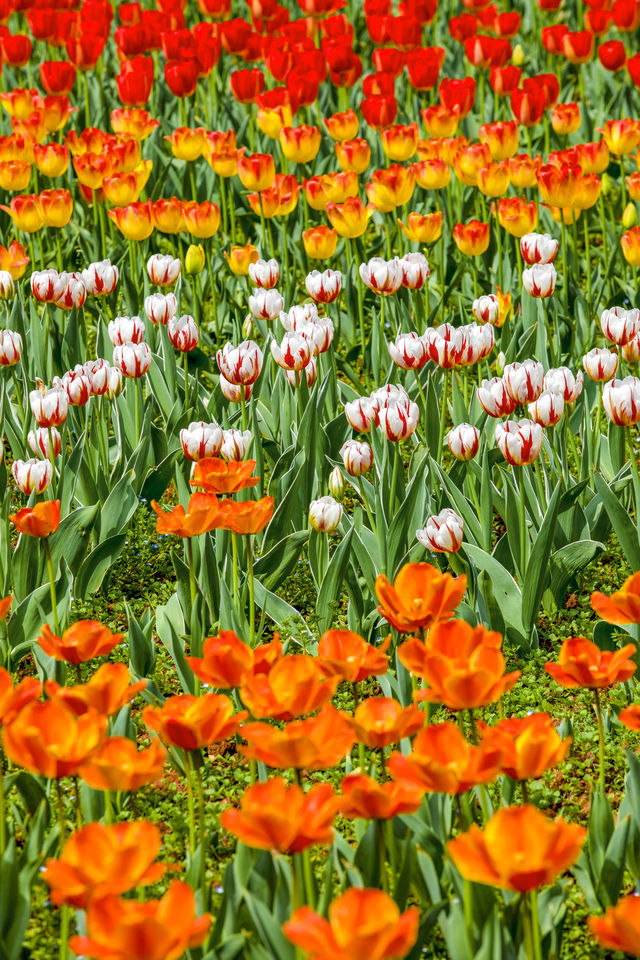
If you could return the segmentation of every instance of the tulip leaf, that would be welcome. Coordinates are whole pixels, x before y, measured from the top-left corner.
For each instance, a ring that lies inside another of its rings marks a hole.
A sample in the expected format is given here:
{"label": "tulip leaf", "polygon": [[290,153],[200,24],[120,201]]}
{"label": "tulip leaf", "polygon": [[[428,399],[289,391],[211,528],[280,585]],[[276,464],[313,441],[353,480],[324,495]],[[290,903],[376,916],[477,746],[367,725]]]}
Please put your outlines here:
{"label": "tulip leaf", "polygon": [[527,636],[531,633],[537,617],[544,590],[549,577],[549,560],[557,515],[561,496],[564,489],[561,482],[556,487],[544,517],[541,527],[535,540],[527,566],[522,589],[522,620]]}
{"label": "tulip leaf", "polygon": [[605,548],[603,543],[587,539],[568,543],[552,554],[550,560],[550,583],[556,605],[561,607],[568,586]]}
{"label": "tulip leaf", "polygon": [[490,580],[493,592],[508,632],[514,632],[520,637],[520,642],[524,641],[527,634],[522,623],[522,595],[518,585],[509,572],[493,555],[487,553],[479,547],[470,543],[464,543],[462,548],[477,569],[486,572]]}
{"label": "tulip leaf", "polygon": [[614,530],[623,552],[632,570],[640,570],[640,544],[635,526],[630,522],[628,513],[622,506],[611,488],[599,474],[595,474],[594,481],[596,492],[602,501],[609,516]]}
{"label": "tulip leaf", "polygon": [[127,538],[127,534],[117,534],[104,540],[88,554],[82,563],[75,580],[74,590],[77,596],[84,599],[90,594],[95,592],[101,587],[106,576],[124,548]]}
{"label": "tulip leaf", "polygon": [[350,556],[353,528],[351,528],[335,550],[328,564],[325,576],[319,591],[316,604],[316,611],[318,619],[318,629],[321,634],[328,630],[336,613],[335,607],[340,598],[340,594]]}
{"label": "tulip leaf", "polygon": [[177,594],[174,593],[166,604],[156,609],[156,632],[165,649],[169,652],[175,665],[183,690],[191,695],[195,690],[195,678],[185,659],[185,645],[181,637],[184,633],[185,625]]}
{"label": "tulip leaf", "polygon": [[[302,642],[314,644],[315,640],[304,619],[296,609],[276,594],[270,591],[256,578],[254,582],[256,604],[280,629],[288,625],[291,630],[295,628],[304,635]],[[310,646],[306,648],[310,653]]]}
{"label": "tulip leaf", "polygon": [[300,558],[303,544],[308,540],[307,530],[299,530],[285,537],[271,548],[268,553],[264,554],[256,560],[254,570],[267,589],[276,590],[291,574]]}

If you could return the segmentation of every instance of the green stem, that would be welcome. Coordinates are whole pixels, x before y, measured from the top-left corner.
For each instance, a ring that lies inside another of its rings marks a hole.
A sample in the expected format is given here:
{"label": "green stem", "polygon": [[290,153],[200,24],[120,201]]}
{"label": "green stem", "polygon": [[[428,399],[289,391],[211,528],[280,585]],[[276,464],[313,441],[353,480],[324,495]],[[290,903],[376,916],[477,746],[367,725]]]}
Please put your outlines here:
{"label": "green stem", "polygon": [[6,814],[5,805],[4,763],[4,755],[0,748],[0,865],[4,859],[6,848],[6,829],[5,818]]}
{"label": "green stem", "polygon": [[232,531],[231,533],[232,539],[233,574],[233,588],[234,604],[239,612],[239,582],[238,559],[237,537],[236,533]]}
{"label": "green stem", "polygon": [[199,889],[204,892],[206,879],[206,854],[207,850],[206,841],[205,812],[205,805],[204,790],[202,776],[202,769],[200,765],[196,772],[196,783],[198,798],[198,830],[200,850],[200,866]]}
{"label": "green stem", "polygon": [[595,709],[597,719],[598,733],[599,761],[599,781],[604,792],[605,786],[605,753],[604,730],[599,688],[594,687]]}
{"label": "green stem", "polygon": [[519,467],[519,484],[520,488],[519,507],[520,545],[520,571],[521,585],[524,581],[525,571],[526,569],[528,548],[528,535],[526,522],[525,507],[524,467]]}
{"label": "green stem", "polygon": [[60,637],[60,631],[57,608],[55,584],[55,579],[49,541],[49,537],[44,537],[44,546],[50,585],[50,594],[51,598],[52,614],[54,633]]}
{"label": "green stem", "polygon": [[246,536],[247,546],[247,561],[249,584],[249,638],[250,646],[253,647],[255,636],[255,620],[254,573],[253,556],[251,538],[250,534]]}
{"label": "green stem", "polygon": [[537,890],[534,889],[529,892],[529,900],[531,919],[531,930],[533,946],[533,952],[534,960],[542,960],[541,935],[539,921]]}
{"label": "green stem", "polygon": [[386,845],[384,831],[384,822],[380,820],[376,820],[376,826],[378,838],[380,877],[381,888],[384,892],[388,893],[388,879],[386,865]]}
{"label": "green stem", "polygon": [[309,849],[307,848],[302,853],[302,862],[304,882],[306,891],[306,896],[307,904],[313,909],[315,906],[315,901],[314,882]]}
{"label": "green stem", "polygon": [[192,777],[192,765],[190,753],[186,752],[186,781],[188,808],[189,846],[190,859],[194,860],[196,844],[195,839],[196,834],[195,827],[195,820],[194,801]]}
{"label": "green stem", "polygon": [[185,408],[185,413],[189,410],[189,381],[188,358],[188,353],[186,350],[183,354],[184,378],[184,386]]}
{"label": "green stem", "polygon": [[439,431],[438,444],[436,452],[436,459],[438,464],[442,464],[443,454],[443,447],[445,431],[447,410],[449,371],[446,367],[443,371],[443,382],[441,403]]}

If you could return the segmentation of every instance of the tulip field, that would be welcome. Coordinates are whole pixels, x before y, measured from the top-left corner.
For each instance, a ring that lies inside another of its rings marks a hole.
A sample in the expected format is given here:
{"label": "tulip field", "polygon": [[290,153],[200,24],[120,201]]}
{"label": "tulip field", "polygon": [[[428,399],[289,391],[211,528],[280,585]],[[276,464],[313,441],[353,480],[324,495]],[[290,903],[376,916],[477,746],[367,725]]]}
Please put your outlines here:
{"label": "tulip field", "polygon": [[640,0],[76,0],[0,0],[0,960],[617,960],[640,952]]}

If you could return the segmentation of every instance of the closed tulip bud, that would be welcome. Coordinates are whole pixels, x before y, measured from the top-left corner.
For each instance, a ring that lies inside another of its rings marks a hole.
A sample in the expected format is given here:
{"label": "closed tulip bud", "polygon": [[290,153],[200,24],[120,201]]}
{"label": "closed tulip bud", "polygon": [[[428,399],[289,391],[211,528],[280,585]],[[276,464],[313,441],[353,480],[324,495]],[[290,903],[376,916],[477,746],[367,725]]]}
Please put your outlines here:
{"label": "closed tulip bud", "polygon": [[253,316],[250,313],[246,315],[242,325],[242,334],[245,339],[250,339],[254,334],[255,321]]}
{"label": "closed tulip bud", "polygon": [[621,380],[612,380],[603,387],[602,401],[606,414],[613,423],[619,426],[630,426],[640,421],[640,379],[632,376],[628,376]]}
{"label": "closed tulip bud", "polygon": [[500,303],[498,297],[493,294],[484,295],[473,301],[472,307],[472,311],[477,321],[482,324],[488,323],[494,325],[500,318]]}
{"label": "closed tulip bud", "polygon": [[223,431],[223,441],[221,449],[221,456],[228,461],[239,461],[244,459],[248,452],[252,442],[252,435],[249,430],[241,431],[233,429]]}
{"label": "closed tulip bud", "polygon": [[346,471],[351,477],[359,477],[367,473],[370,469],[373,463],[373,454],[372,449],[367,442],[350,439],[342,447],[340,451]]}
{"label": "closed tulip bud", "polygon": [[332,471],[329,478],[329,490],[331,495],[335,498],[341,498],[345,492],[346,486],[342,472],[339,466],[336,466]]}
{"label": "closed tulip bud", "polygon": [[580,370],[576,375],[567,367],[564,366],[556,368],[550,368],[545,375],[543,383],[544,389],[546,391],[550,390],[561,395],[565,403],[574,403],[582,392],[583,386],[583,374]]}
{"label": "closed tulip bud", "polygon": [[82,367],[79,367],[79,372],[72,371],[67,373],[60,379],[54,377],[53,385],[65,391],[70,405],[75,406],[84,406],[88,401],[92,394],[91,379],[83,372]]}
{"label": "closed tulip bud", "polygon": [[422,368],[429,359],[429,353],[428,346],[424,338],[420,337],[414,332],[403,334],[398,334],[395,343],[388,343],[388,350],[392,360],[396,365],[406,370]]}
{"label": "closed tulip bud", "polygon": [[513,49],[511,57],[511,61],[513,65],[517,67],[521,67],[525,63],[526,57],[524,50],[521,44],[518,43]]}
{"label": "closed tulip bud", "polygon": [[276,341],[271,341],[271,351],[273,358],[278,365],[288,370],[299,371],[308,364],[311,357],[311,351],[310,346],[306,338],[301,334],[287,332],[284,336],[279,346]]}
{"label": "closed tulip bud", "polygon": [[502,377],[506,364],[506,357],[503,351],[500,351],[497,356],[495,366],[496,372],[499,377]]}
{"label": "closed tulip bud", "polygon": [[348,422],[353,429],[360,433],[368,433],[371,429],[373,423],[375,419],[376,408],[370,398],[359,398],[359,399],[346,403],[344,409],[345,415]]}
{"label": "closed tulip bud", "polygon": [[528,265],[552,263],[556,256],[558,251],[558,240],[546,234],[529,233],[520,238],[520,248],[523,258]]}
{"label": "closed tulip bud", "polygon": [[609,341],[618,345],[623,345],[633,338],[638,333],[640,322],[640,311],[636,308],[628,310],[618,306],[606,309],[601,314],[600,323],[603,334]]}
{"label": "closed tulip bud", "polygon": [[267,290],[276,286],[280,275],[278,262],[273,258],[267,261],[260,259],[254,263],[250,263],[248,269],[248,275],[255,286]]}
{"label": "closed tulip bud", "polygon": [[379,426],[389,441],[396,442],[407,438],[415,432],[419,417],[419,409],[417,404],[407,399],[392,403],[379,410],[378,416]]}
{"label": "closed tulip bud", "polygon": [[507,391],[504,381],[500,377],[496,377],[490,380],[483,380],[481,386],[477,388],[477,398],[482,408],[489,416],[497,418],[510,415],[515,409],[516,403]]}
{"label": "closed tulip bud", "polygon": [[516,466],[523,466],[531,464],[538,456],[542,447],[543,431],[540,425],[528,419],[523,419],[519,421],[506,421],[497,424],[495,435],[496,444],[509,464]]}
{"label": "closed tulip bud", "polygon": [[169,339],[173,346],[181,352],[186,353],[195,349],[199,341],[199,329],[194,318],[190,315],[184,315],[170,319],[168,325],[168,331]]}
{"label": "closed tulip bud", "polygon": [[110,366],[104,359],[98,359],[94,361],[88,361],[82,366],[83,371],[89,379],[91,384],[91,391],[93,396],[99,396],[107,393]]}
{"label": "closed tulip bud", "polygon": [[331,345],[334,335],[334,327],[330,318],[321,317],[317,317],[303,326],[297,331],[309,342],[313,358],[327,351]]}
{"label": "closed tulip bud", "polygon": [[208,457],[216,457],[221,449],[223,441],[223,431],[216,422],[209,423],[200,421],[190,423],[188,427],[180,431],[180,439],[183,452],[188,459],[195,462]]}
{"label": "closed tulip bud", "polygon": [[235,347],[229,342],[225,343],[222,349],[217,351],[216,356],[218,367],[224,378],[232,384],[241,385],[251,385],[256,381],[261,371],[263,362],[263,354],[259,347],[254,341],[244,340],[239,346]]}
{"label": "closed tulip bud", "polygon": [[447,508],[436,515],[428,518],[424,528],[416,531],[416,538],[429,551],[444,553],[453,553],[460,549],[463,541],[463,519],[451,509]]}
{"label": "closed tulip bud", "polygon": [[542,363],[527,358],[523,363],[515,362],[507,365],[504,370],[503,379],[507,391],[516,404],[530,403],[536,400],[543,390],[544,373]]}
{"label": "closed tulip bud", "polygon": [[359,274],[363,283],[377,295],[387,295],[395,293],[401,287],[403,279],[403,273],[399,258],[395,257],[391,260],[387,261],[379,257],[370,259],[368,263],[359,265]]}
{"label": "closed tulip bud", "polygon": [[608,173],[604,172],[601,177],[602,183],[602,195],[606,197],[611,195],[615,195],[617,191],[616,190],[614,183],[612,179]]}
{"label": "closed tulip bud", "polygon": [[10,273],[5,270],[0,270],[0,300],[8,300],[13,298],[15,294],[15,288],[14,281]]}
{"label": "closed tulip bud", "polygon": [[57,426],[66,420],[68,412],[68,398],[65,391],[57,387],[46,389],[43,384],[39,389],[30,392],[29,396],[32,413],[39,427],[46,428]]}
{"label": "closed tulip bud", "polygon": [[61,309],[70,310],[74,308],[79,309],[84,305],[87,293],[86,288],[79,274],[73,273],[64,273],[59,275],[59,279],[64,285],[59,295],[53,303]]}
{"label": "closed tulip bud", "polygon": [[626,230],[637,224],[637,213],[635,204],[633,202],[629,202],[623,211],[622,220],[622,224]]}
{"label": "closed tulip bud", "polygon": [[522,277],[523,286],[529,295],[536,298],[548,298],[553,294],[557,278],[557,273],[552,263],[545,264],[535,264],[529,268],[523,270]]}
{"label": "closed tulip bud", "polygon": [[16,459],[12,465],[12,475],[17,486],[24,495],[28,497],[31,493],[42,494],[49,486],[53,476],[52,463],[48,460],[30,459],[26,461]]}
{"label": "closed tulip bud", "polygon": [[474,458],[478,452],[480,439],[479,432],[476,427],[468,423],[463,422],[450,430],[447,436],[447,444],[450,451],[455,458],[461,461],[468,461]]}
{"label": "closed tulip bud", "polygon": [[417,290],[422,288],[425,282],[430,275],[430,268],[426,257],[422,254],[418,252],[412,252],[402,257],[400,261],[400,265],[402,273],[402,285],[408,289]]}
{"label": "closed tulip bud", "polygon": [[311,271],[306,277],[305,284],[308,295],[317,303],[330,303],[335,301],[340,293],[342,285],[342,273],[328,269],[323,272],[316,270]]}
{"label": "closed tulip bud", "polygon": [[147,271],[151,282],[160,286],[170,286],[174,284],[181,272],[181,261],[169,255],[159,254],[154,254],[147,260]]}
{"label": "closed tulip bud", "polygon": [[56,428],[39,428],[34,431],[29,431],[27,439],[29,447],[34,454],[39,455],[51,461],[51,452],[53,448],[53,457],[57,458],[61,451],[61,436],[59,432]]}
{"label": "closed tulip bud", "polygon": [[618,355],[610,350],[598,348],[594,348],[583,356],[583,367],[588,376],[593,380],[597,382],[603,382],[611,379],[616,373],[618,366]]}
{"label": "closed tulip bud", "polygon": [[249,298],[249,307],[253,316],[257,318],[272,320],[279,316],[284,307],[284,299],[276,288],[267,289],[256,287],[253,291]]}
{"label": "closed tulip bud", "polygon": [[113,364],[120,371],[124,377],[137,379],[143,376],[150,367],[152,356],[148,343],[142,342],[140,343],[126,343],[115,347],[113,354]]}
{"label": "closed tulip bud", "polygon": [[145,314],[153,324],[166,326],[172,318],[176,315],[177,309],[177,299],[173,293],[164,294],[160,293],[155,293],[146,297],[144,303]]}
{"label": "closed tulip bud", "polygon": [[23,347],[22,339],[19,333],[9,330],[0,330],[0,366],[12,366],[16,364],[20,361]]}
{"label": "closed tulip bud", "polygon": [[530,418],[542,427],[547,428],[556,425],[562,417],[564,410],[564,399],[562,394],[547,389],[543,391],[537,399],[533,402],[528,404],[528,413]]}
{"label": "closed tulip bud", "polygon": [[122,316],[116,318],[108,324],[108,334],[113,346],[117,346],[126,343],[139,343],[144,339],[145,327],[144,323],[138,316],[132,317]]}
{"label": "closed tulip bud", "polygon": [[90,264],[86,269],[82,271],[81,276],[88,294],[92,296],[103,296],[108,295],[114,291],[117,285],[119,277],[118,267],[112,265],[109,259]]}
{"label": "closed tulip bud", "polygon": [[242,386],[231,383],[221,374],[219,380],[221,392],[228,401],[238,403],[241,401],[243,391],[245,401],[251,397],[253,387],[250,385]]}
{"label": "closed tulip bud", "polygon": [[637,335],[621,347],[621,351],[624,358],[628,363],[637,363],[640,359],[640,335],[636,334]]}
{"label": "closed tulip bud", "polygon": [[205,255],[203,246],[200,244],[191,244],[188,248],[185,257],[185,272],[189,275],[197,275],[203,271],[205,264]]}
{"label": "closed tulip bud", "polygon": [[112,400],[118,397],[122,393],[123,387],[123,375],[121,371],[118,367],[110,367],[108,371],[108,375],[106,395]]}
{"label": "closed tulip bud", "polygon": [[334,532],[337,528],[340,522],[344,508],[332,496],[325,496],[311,502],[309,509],[309,520],[311,525],[316,532],[330,533]]}

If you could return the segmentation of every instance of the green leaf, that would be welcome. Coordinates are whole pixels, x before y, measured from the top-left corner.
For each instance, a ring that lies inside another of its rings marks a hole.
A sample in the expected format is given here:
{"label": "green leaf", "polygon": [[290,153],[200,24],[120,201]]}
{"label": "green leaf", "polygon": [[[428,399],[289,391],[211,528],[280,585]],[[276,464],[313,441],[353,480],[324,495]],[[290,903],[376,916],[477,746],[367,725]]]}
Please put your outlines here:
{"label": "green leaf", "polygon": [[294,569],[301,555],[303,545],[308,540],[308,534],[306,530],[300,530],[289,535],[276,544],[265,554],[256,560],[254,568],[255,575],[261,580],[268,590],[276,590],[290,575]]}
{"label": "green leaf", "polygon": [[316,609],[318,620],[318,628],[321,634],[329,629],[335,613],[333,606],[338,600],[342,584],[345,578],[347,566],[350,558],[351,542],[353,535],[353,528],[351,528],[336,549],[330,560],[317,598]]}
{"label": "green leaf", "polygon": [[527,635],[530,633],[537,617],[542,597],[549,574],[548,562],[551,551],[554,529],[563,485],[559,483],[556,487],[553,494],[534,544],[527,566],[522,589],[522,621]]}
{"label": "green leaf", "polygon": [[84,560],[77,574],[74,587],[77,596],[84,599],[90,594],[95,593],[101,586],[105,577],[116,560],[121,554],[126,542],[127,534],[119,534],[109,537],[98,545]]}
{"label": "green leaf", "polygon": [[553,553],[550,562],[550,584],[556,605],[561,607],[568,586],[605,548],[604,544],[594,540],[581,540],[568,544]]}

